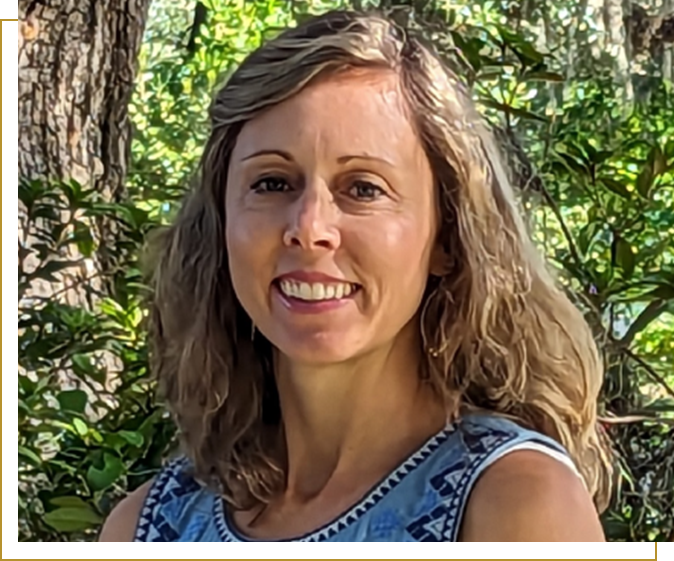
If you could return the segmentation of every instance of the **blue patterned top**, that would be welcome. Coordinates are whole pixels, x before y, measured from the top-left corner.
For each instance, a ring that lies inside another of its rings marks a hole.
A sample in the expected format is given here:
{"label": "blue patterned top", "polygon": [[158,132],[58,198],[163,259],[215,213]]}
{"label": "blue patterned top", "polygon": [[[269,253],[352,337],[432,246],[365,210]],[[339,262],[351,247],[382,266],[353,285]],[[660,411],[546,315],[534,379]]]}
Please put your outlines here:
{"label": "blue patterned top", "polygon": [[[561,445],[542,434],[525,429],[510,421],[494,415],[469,415],[448,426],[430,439],[371,490],[356,504],[333,521],[305,535],[289,541],[457,541],[462,518],[470,492],[482,472],[492,463],[506,453],[519,448],[536,448],[569,463],[568,455]],[[174,542],[252,541],[239,533],[226,513],[223,500],[214,492],[197,482],[188,473],[189,461],[182,457],[169,462],[154,481],[145,500],[136,530],[135,541]]]}

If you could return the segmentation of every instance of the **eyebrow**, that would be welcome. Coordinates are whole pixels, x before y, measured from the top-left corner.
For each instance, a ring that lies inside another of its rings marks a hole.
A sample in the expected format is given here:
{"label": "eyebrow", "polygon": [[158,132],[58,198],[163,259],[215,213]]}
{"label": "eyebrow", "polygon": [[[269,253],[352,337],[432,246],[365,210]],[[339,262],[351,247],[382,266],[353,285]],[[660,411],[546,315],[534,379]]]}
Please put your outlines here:
{"label": "eyebrow", "polygon": [[[246,161],[261,156],[276,155],[287,161],[291,162],[295,161],[291,154],[283,150],[271,149],[257,151],[244,157],[239,161]],[[361,155],[348,155],[340,156],[337,160],[338,163],[343,164],[355,159],[375,161],[380,162],[392,167],[395,166],[389,161],[379,157],[363,154]]]}
{"label": "eyebrow", "polygon": [[254,158],[267,155],[276,155],[288,161],[295,161],[291,154],[285,151],[281,150],[260,150],[244,157],[239,161],[245,161]]}
{"label": "eyebrow", "polygon": [[365,154],[361,155],[348,155],[342,156],[337,159],[337,162],[341,164],[346,163],[352,160],[356,159],[374,161],[382,163],[391,167],[395,166],[389,161],[385,159],[376,156],[372,156]]}

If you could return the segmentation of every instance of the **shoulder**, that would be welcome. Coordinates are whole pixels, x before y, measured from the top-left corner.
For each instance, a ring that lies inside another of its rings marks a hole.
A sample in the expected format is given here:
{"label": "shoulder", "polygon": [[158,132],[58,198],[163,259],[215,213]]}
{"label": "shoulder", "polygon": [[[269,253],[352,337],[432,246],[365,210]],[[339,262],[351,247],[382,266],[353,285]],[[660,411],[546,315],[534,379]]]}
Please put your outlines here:
{"label": "shoulder", "polygon": [[131,493],[116,506],[108,517],[101,531],[98,542],[130,542],[134,541],[135,534],[141,511],[154,480],[150,480]]}
{"label": "shoulder", "polygon": [[462,524],[461,541],[604,541],[604,536],[597,512],[580,477],[565,464],[545,454],[530,449],[510,452],[487,468],[476,483],[469,498]]}

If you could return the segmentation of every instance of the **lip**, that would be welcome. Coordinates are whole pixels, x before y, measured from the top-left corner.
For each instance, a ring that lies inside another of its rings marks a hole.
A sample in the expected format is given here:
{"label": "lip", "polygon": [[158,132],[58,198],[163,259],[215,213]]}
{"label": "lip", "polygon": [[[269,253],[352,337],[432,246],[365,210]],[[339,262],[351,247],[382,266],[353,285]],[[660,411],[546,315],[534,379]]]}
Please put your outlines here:
{"label": "lip", "polygon": [[357,290],[347,297],[336,299],[317,301],[306,301],[290,297],[284,294],[276,282],[272,284],[271,290],[273,297],[281,303],[282,307],[294,314],[309,315],[320,314],[338,310],[348,305],[352,302]]}

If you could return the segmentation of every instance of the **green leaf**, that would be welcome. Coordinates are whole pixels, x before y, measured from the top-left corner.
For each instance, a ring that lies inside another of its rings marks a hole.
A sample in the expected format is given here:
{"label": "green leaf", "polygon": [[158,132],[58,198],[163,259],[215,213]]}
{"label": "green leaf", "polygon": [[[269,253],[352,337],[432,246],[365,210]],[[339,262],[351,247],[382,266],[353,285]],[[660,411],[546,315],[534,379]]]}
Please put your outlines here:
{"label": "green leaf", "polygon": [[496,27],[504,45],[508,46],[515,54],[519,58],[523,65],[536,65],[543,62],[545,55],[536,50],[534,46],[523,36],[508,29],[502,26]]}
{"label": "green leaf", "polygon": [[30,396],[35,390],[37,384],[25,375],[19,373],[19,384],[20,394],[22,393],[26,396]]}
{"label": "green leaf", "polygon": [[598,165],[604,162],[610,158],[614,155],[614,151],[604,150],[599,150],[594,153],[592,157],[592,162]]}
{"label": "green leaf", "polygon": [[647,294],[653,298],[668,300],[674,300],[674,286],[664,284],[659,286]]}
{"label": "green leaf", "polygon": [[631,195],[626,186],[614,179],[610,178],[601,178],[600,181],[604,186],[612,192],[626,199],[630,199]]}
{"label": "green leaf", "polygon": [[583,161],[583,160],[575,156],[565,152],[559,149],[556,155],[558,159],[569,171],[577,173],[583,175],[589,175],[589,170]]}
{"label": "green leaf", "polygon": [[62,410],[67,411],[71,411],[83,414],[87,403],[87,394],[81,390],[68,390],[60,392],[57,396],[57,399]]}
{"label": "green leaf", "polygon": [[588,251],[591,246],[593,241],[596,236],[602,229],[602,224],[599,222],[590,222],[582,228],[577,237],[577,244],[579,249],[584,256]]}
{"label": "green leaf", "polygon": [[122,474],[124,470],[124,466],[122,462],[118,457],[106,452],[104,455],[104,467],[99,469],[92,465],[87,472],[87,481],[94,490],[99,491],[109,488]]}
{"label": "green leaf", "polygon": [[536,65],[542,63],[544,60],[545,56],[534,48],[534,46],[530,43],[525,41],[511,47],[520,60],[525,65]]}
{"label": "green leaf", "polygon": [[69,463],[52,459],[48,461],[49,467],[55,471],[60,472],[67,474],[72,475],[76,474],[78,470],[73,466]]}
{"label": "green leaf", "polygon": [[117,452],[121,453],[124,447],[128,445],[128,441],[123,438],[116,433],[107,433],[104,439],[106,447],[111,448]]}
{"label": "green leaf", "polygon": [[52,498],[48,501],[54,506],[60,507],[81,508],[91,508],[81,497],[75,496],[61,496]]}
{"label": "green leaf", "polygon": [[665,142],[664,152],[667,158],[674,158],[674,138],[670,138]]}
{"label": "green leaf", "polygon": [[608,520],[603,523],[604,530],[608,538],[613,541],[632,541],[631,526],[626,522],[618,520]]}
{"label": "green leaf", "polygon": [[61,185],[61,187],[64,192],[70,199],[72,196],[72,202],[77,202],[81,196],[83,192],[82,186],[79,182],[74,179],[69,180],[71,181],[66,182],[64,181]]}
{"label": "green leaf", "polygon": [[145,440],[148,441],[152,439],[154,428],[157,424],[161,422],[164,412],[159,409],[155,409],[150,415],[146,417],[138,428],[138,432],[142,434]]}
{"label": "green leaf", "polygon": [[76,432],[81,436],[85,436],[88,432],[88,428],[86,424],[80,419],[78,418],[74,418],[73,421],[73,428],[74,426]]}
{"label": "green leaf", "polygon": [[501,26],[497,26],[498,32],[505,45],[509,46],[518,44],[522,42],[523,38],[518,34],[505,27]]}
{"label": "green leaf", "polygon": [[524,77],[525,81],[535,81],[558,82],[564,82],[564,76],[558,73],[546,71],[532,71],[526,73]]}
{"label": "green leaf", "polygon": [[[59,214],[53,205],[40,204],[38,203],[33,206],[30,217],[34,221],[39,218],[43,218],[49,223],[55,222],[59,220]],[[58,230],[52,229],[49,235],[53,240],[58,238]]]}
{"label": "green leaf", "polygon": [[63,507],[47,513],[43,516],[43,520],[53,528],[60,532],[70,532],[81,531],[96,526],[102,522],[102,517],[86,504],[84,507]]}
{"label": "green leaf", "polygon": [[674,399],[670,398],[661,398],[648,405],[643,408],[648,411],[652,411],[662,413],[674,413]]}
{"label": "green leaf", "polygon": [[121,430],[117,433],[131,445],[137,447],[141,447],[144,442],[144,438],[142,434],[138,432],[132,431]]}
{"label": "green leaf", "polygon": [[655,179],[667,171],[668,167],[667,158],[659,146],[657,144],[651,148],[646,162],[638,176],[636,182],[636,190],[645,198],[649,198]]}
{"label": "green leaf", "polygon": [[654,178],[653,168],[648,162],[642,169],[637,178],[636,183],[636,189],[639,194],[645,198],[648,198],[653,184]]}
{"label": "green leaf", "polygon": [[538,122],[547,123],[548,119],[543,116],[527,110],[520,108],[510,107],[510,113],[518,117],[529,120],[533,120]]}
{"label": "green leaf", "polygon": [[632,249],[631,244],[622,238],[618,238],[616,242],[616,261],[618,266],[623,270],[625,279],[631,277],[635,267],[635,255]]}
{"label": "green leaf", "polygon": [[18,452],[20,456],[24,456],[29,462],[38,467],[42,464],[42,460],[36,453],[29,449],[23,446],[18,446]]}
{"label": "green leaf", "polygon": [[95,249],[95,242],[91,231],[89,227],[78,220],[75,226],[75,231],[73,240],[77,245],[79,252],[81,253],[86,257],[90,257]]}
{"label": "green leaf", "polygon": [[450,31],[452,38],[452,40],[456,46],[465,58],[465,59],[471,66],[475,72],[479,71],[482,65],[482,57],[478,54],[482,46],[475,43],[474,39],[470,39],[464,38],[458,31]]}
{"label": "green leaf", "polygon": [[75,368],[81,370],[83,373],[91,375],[95,369],[93,365],[89,356],[82,354],[76,354],[72,356],[72,361]]}
{"label": "green leaf", "polygon": [[658,177],[667,171],[668,167],[667,161],[667,157],[659,145],[654,145],[649,155],[649,162],[652,166],[654,177]]}
{"label": "green leaf", "polygon": [[32,413],[32,410],[24,400],[20,399],[19,398],[18,407],[18,408],[21,414],[22,413],[28,414]]}
{"label": "green leaf", "polygon": [[513,107],[495,100],[485,99],[481,99],[480,102],[485,105],[499,110],[511,115],[525,119],[547,123],[547,119],[544,117],[524,109]]}
{"label": "green leaf", "polygon": [[90,378],[99,383],[100,384],[105,384],[106,374],[105,369],[98,368],[93,364],[89,355],[79,353],[72,356],[73,365],[73,369],[78,376],[83,379]]}

